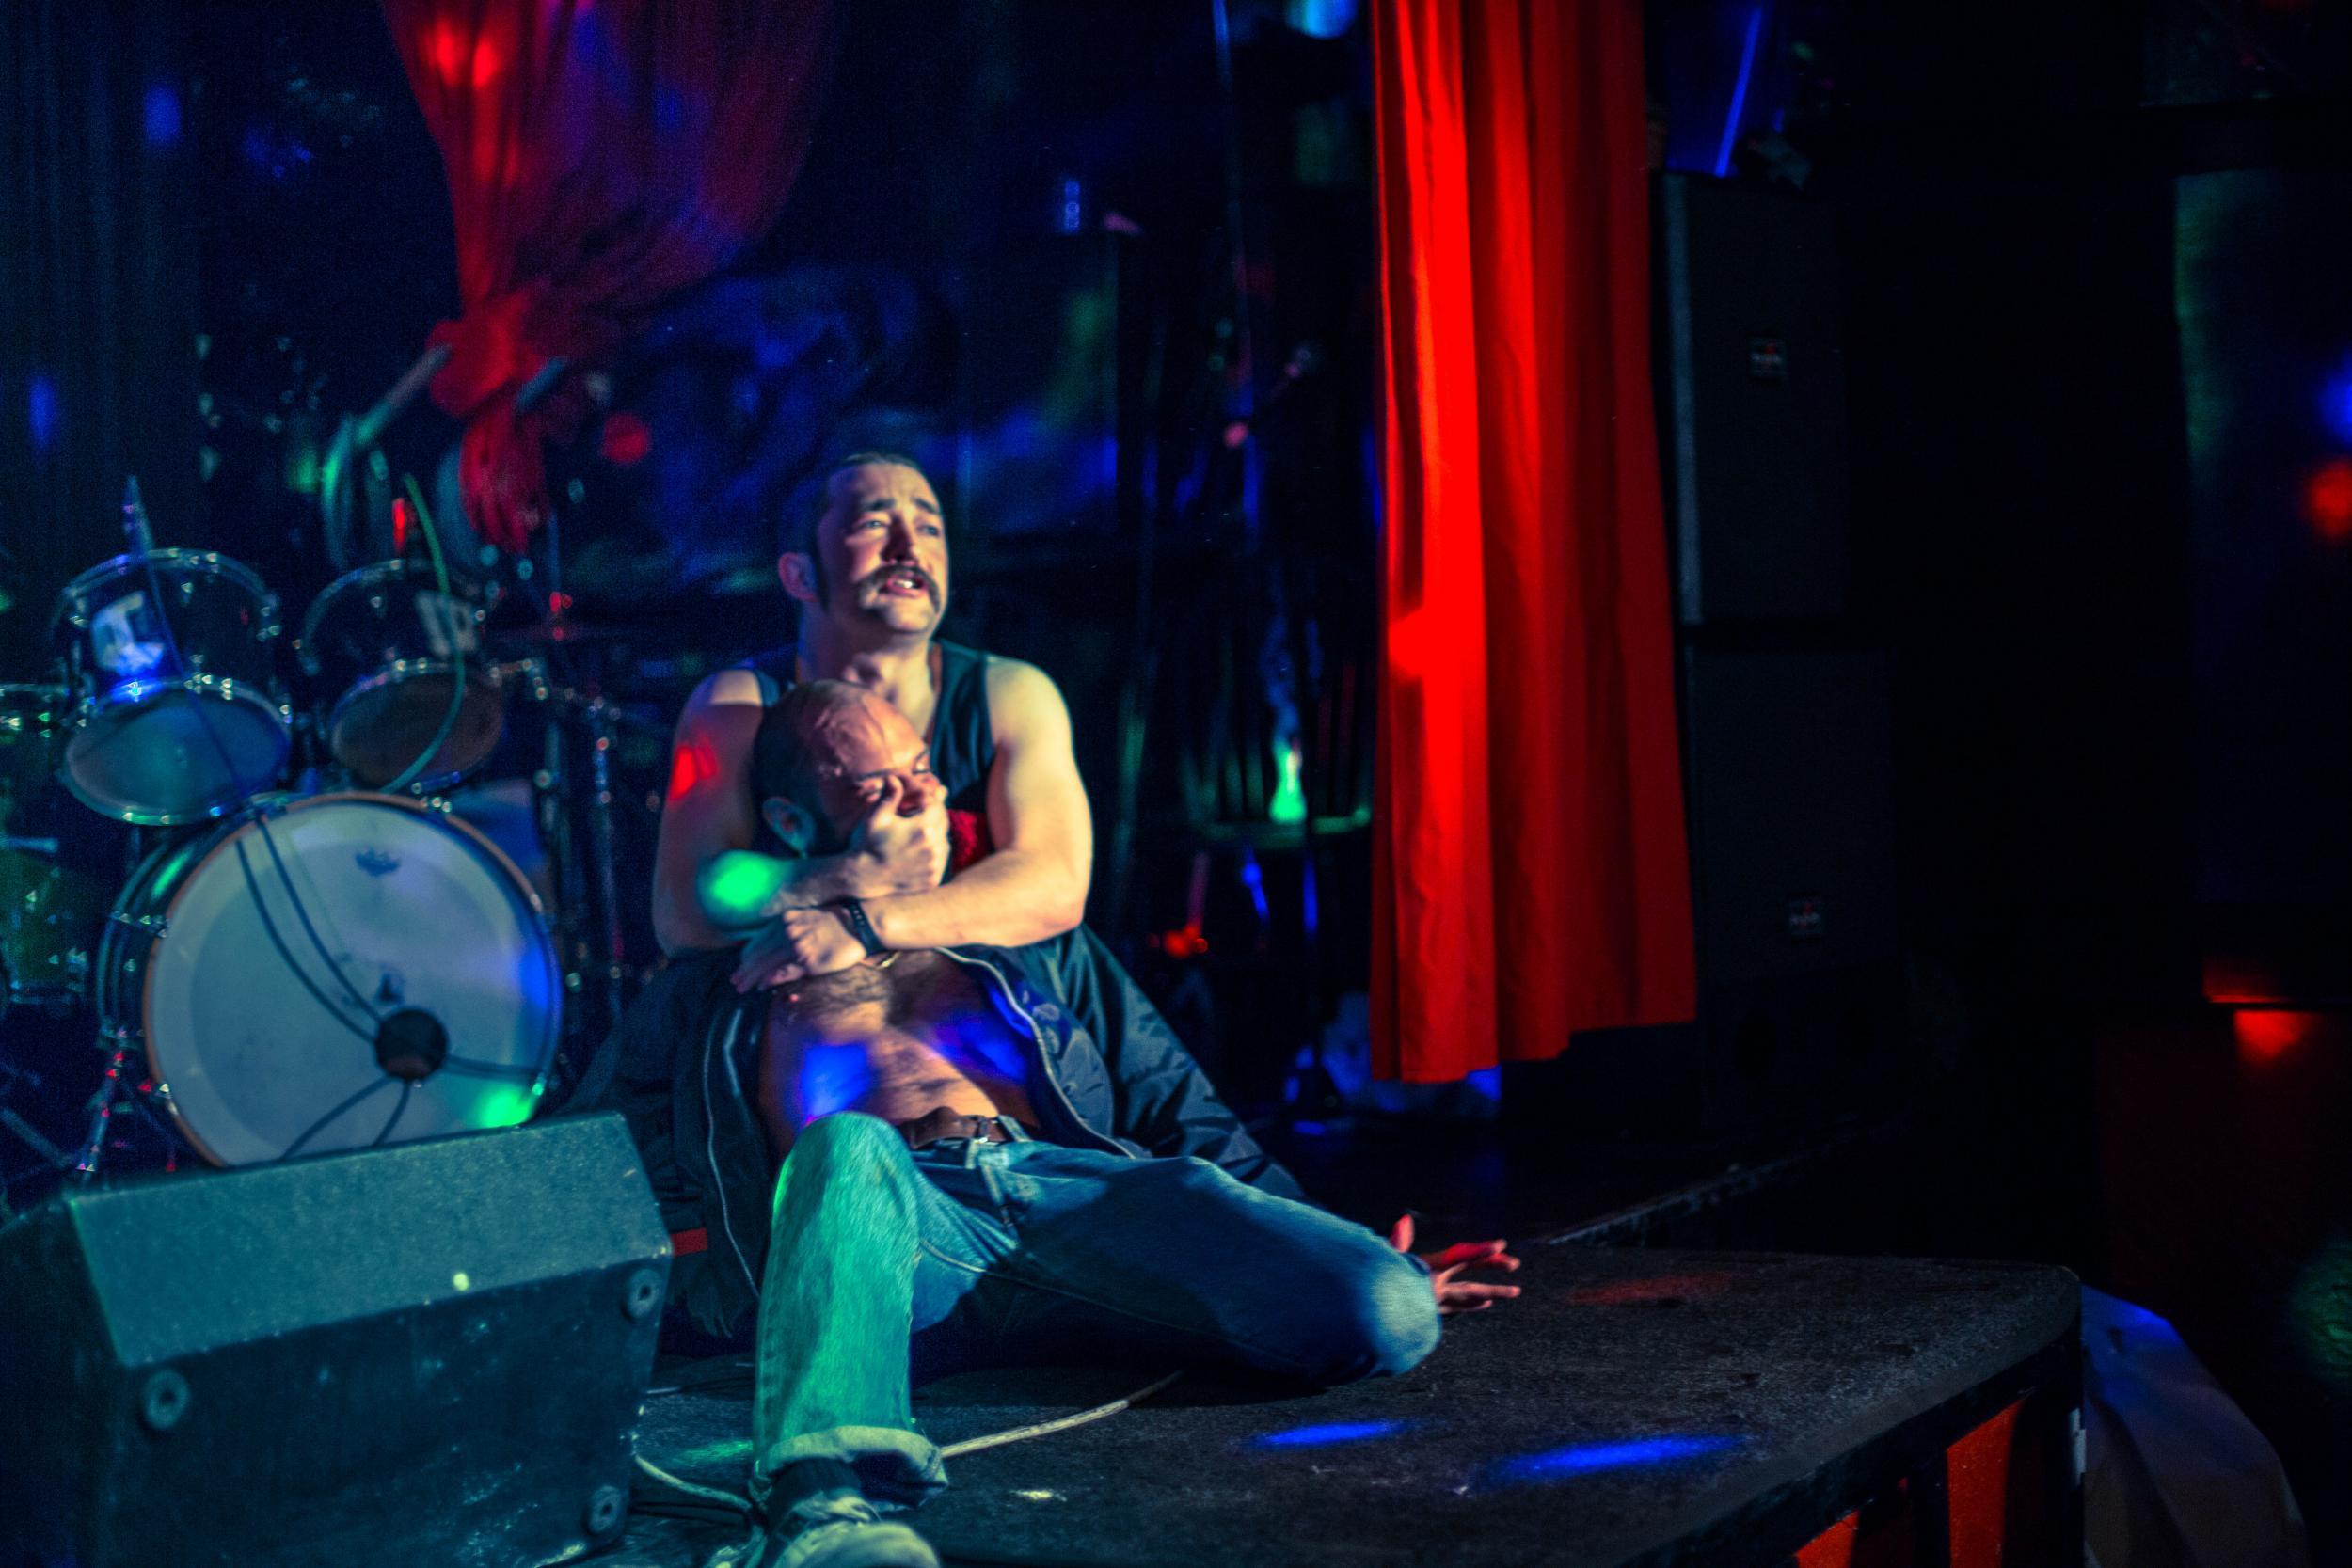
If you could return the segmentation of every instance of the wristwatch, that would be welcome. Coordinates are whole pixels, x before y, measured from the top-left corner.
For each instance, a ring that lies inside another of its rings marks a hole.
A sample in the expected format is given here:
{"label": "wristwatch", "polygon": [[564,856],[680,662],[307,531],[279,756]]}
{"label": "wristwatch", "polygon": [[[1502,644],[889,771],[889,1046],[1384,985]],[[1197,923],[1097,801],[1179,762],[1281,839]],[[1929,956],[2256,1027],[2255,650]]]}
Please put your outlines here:
{"label": "wristwatch", "polygon": [[839,914],[851,932],[866,949],[868,956],[878,956],[886,949],[861,901],[855,898],[846,898],[825,906]]}

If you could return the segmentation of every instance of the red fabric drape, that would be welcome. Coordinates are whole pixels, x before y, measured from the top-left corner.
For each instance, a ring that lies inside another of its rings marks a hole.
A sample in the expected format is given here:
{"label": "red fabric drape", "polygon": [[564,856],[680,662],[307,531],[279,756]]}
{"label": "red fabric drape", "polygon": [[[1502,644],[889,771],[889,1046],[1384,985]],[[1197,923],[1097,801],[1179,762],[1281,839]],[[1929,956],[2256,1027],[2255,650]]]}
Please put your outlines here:
{"label": "red fabric drape", "polygon": [[[819,89],[825,0],[384,0],[385,13],[445,166],[453,211],[463,317],[437,327],[431,341],[453,351],[432,385],[437,404],[468,422],[461,483],[475,526],[495,542],[516,548],[545,515],[542,440],[569,436],[586,409],[578,376],[627,341],[663,297],[712,275],[772,224],[802,162]],[[552,358],[570,367],[548,386],[532,387]],[[532,390],[531,408],[516,407],[516,392]]]}
{"label": "red fabric drape", "polygon": [[1375,0],[1375,35],[1386,368],[1385,663],[1377,784],[1374,988],[1375,1065],[1383,1075],[1433,1083],[1498,1063],[1552,1056],[1577,1029],[1691,1017],[1695,986],[1664,552],[1649,384],[1645,119],[1639,0]]}

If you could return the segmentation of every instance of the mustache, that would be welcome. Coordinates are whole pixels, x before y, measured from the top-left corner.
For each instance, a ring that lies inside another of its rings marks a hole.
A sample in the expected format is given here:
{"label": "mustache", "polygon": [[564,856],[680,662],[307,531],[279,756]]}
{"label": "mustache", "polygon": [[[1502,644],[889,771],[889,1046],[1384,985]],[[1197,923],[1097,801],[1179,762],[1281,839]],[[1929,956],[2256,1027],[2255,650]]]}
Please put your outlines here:
{"label": "mustache", "polygon": [[920,581],[929,597],[936,604],[940,602],[941,591],[936,579],[925,569],[912,562],[902,562],[883,566],[866,574],[856,580],[854,586],[861,590],[881,583],[884,578],[900,574],[911,575]]}

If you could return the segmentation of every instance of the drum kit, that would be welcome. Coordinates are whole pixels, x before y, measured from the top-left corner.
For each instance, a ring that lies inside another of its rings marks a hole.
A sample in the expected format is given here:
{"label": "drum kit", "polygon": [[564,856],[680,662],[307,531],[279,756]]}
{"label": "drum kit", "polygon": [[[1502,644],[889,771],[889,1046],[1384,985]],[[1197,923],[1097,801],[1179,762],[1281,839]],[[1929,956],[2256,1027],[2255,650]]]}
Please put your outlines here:
{"label": "drum kit", "polygon": [[[551,685],[542,657],[494,660],[484,629],[493,595],[433,563],[396,559],[348,571],[316,597],[282,659],[280,603],[255,573],[225,555],[153,546],[134,483],[125,504],[127,552],[78,575],[59,594],[51,628],[55,683],[0,686],[0,834],[46,825],[51,835],[0,836],[0,1012],[59,1021],[84,1008],[96,1019],[103,1079],[71,1134],[46,1137],[6,1104],[14,1068],[0,1051],[0,1126],[85,1180],[98,1171],[128,1115],[211,1164],[236,1165],[514,1124],[536,1109],[560,1043],[566,982],[542,890],[485,831],[450,804],[497,750],[516,702],[534,702],[590,723],[597,801],[609,804],[610,705]],[[72,824],[17,809],[48,794],[51,778],[88,811],[131,828],[119,886],[69,853]],[[587,836],[610,914],[610,819],[598,817]]]}

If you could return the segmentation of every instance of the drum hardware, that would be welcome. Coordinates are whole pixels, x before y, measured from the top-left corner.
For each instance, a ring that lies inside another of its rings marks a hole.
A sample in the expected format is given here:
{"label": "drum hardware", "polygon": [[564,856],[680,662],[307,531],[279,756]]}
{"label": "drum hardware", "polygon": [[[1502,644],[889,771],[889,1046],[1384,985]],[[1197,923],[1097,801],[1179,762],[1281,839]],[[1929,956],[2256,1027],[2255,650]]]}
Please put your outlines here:
{"label": "drum hardware", "polygon": [[100,1037],[108,1047],[107,1066],[84,1111],[87,1130],[73,1154],[68,1156],[61,1167],[75,1184],[88,1185],[103,1174],[107,1150],[120,1146],[126,1127],[143,1130],[164,1150],[163,1170],[177,1171],[184,1142],[176,1136],[169,1114],[170,1094],[166,1085],[143,1075],[145,1069],[135,1040],[117,1030],[102,1030]]}
{"label": "drum hardware", "polygon": [[127,552],[81,574],[63,591],[52,621],[50,640],[67,675],[68,721],[61,781],[87,806],[117,820],[146,825],[175,825],[219,817],[279,777],[291,745],[291,710],[275,694],[269,645],[280,633],[278,599],[250,569],[215,552],[154,548],[135,477],[127,483],[123,508]]}
{"label": "drum hardware", "polygon": [[[263,802],[205,833],[162,845],[140,865],[106,924],[95,986],[102,1023],[119,1058],[141,1057],[160,1085],[151,1107],[209,1164],[235,1165],[518,1122],[534,1110],[560,1024],[555,958],[539,899],[508,860],[469,825],[405,797],[346,793]],[[124,1086],[117,1076],[94,1114],[84,1163],[94,1170]],[[388,1109],[364,1109],[396,1085],[401,1095]],[[257,1008],[271,1027],[254,1029]]]}
{"label": "drum hardware", "polygon": [[8,1101],[21,1085],[39,1088],[42,1081],[39,1074],[0,1058],[0,1126],[35,1152],[52,1170],[66,1170],[73,1164],[75,1156],[64,1150],[17,1113]]}
{"label": "drum hardware", "polygon": [[328,752],[363,787],[433,789],[457,782],[486,761],[503,731],[505,699],[499,670],[478,657],[490,603],[473,585],[414,560],[398,560],[363,566],[336,579],[312,603],[295,642],[298,666],[331,697],[323,731]]}
{"label": "drum hardware", "polygon": [[74,1156],[60,1149],[0,1100],[0,1128],[4,1128],[35,1152],[52,1169],[64,1170],[73,1167]]}
{"label": "drum hardware", "polygon": [[[66,685],[0,688],[0,765],[38,761],[85,804],[133,826],[128,884],[87,922],[93,939],[57,994],[95,1005],[106,1065],[73,1153],[64,1136],[43,1140],[80,1180],[93,1180],[121,1138],[125,1117],[215,1164],[241,1164],[518,1122],[537,1106],[561,1025],[561,980],[539,896],[498,849],[464,822],[404,798],[356,794],[257,800],[283,768],[295,724],[272,686],[265,653],[278,631],[276,597],[244,566],[212,552],[153,548],[134,481],[123,504],[128,551],[71,583],[53,624]],[[329,644],[339,609],[409,628],[406,658],[377,658],[343,683],[321,730],[348,767],[353,741],[409,710],[441,708],[441,724],[401,771],[462,778],[495,744],[509,689],[546,698],[546,670],[534,657],[492,664],[479,657],[482,597],[442,575],[389,562],[339,578],[305,622],[304,667],[324,679],[340,673]],[[67,974],[39,943],[73,929],[36,859],[56,859],[54,836],[0,836],[0,966],[21,1000],[26,974]],[[142,829],[229,820],[146,847]],[[0,827],[14,797],[0,772]],[[67,744],[62,766],[48,754],[53,736]],[[397,1101],[362,1113],[393,1084]],[[10,868],[30,892],[9,894]]]}
{"label": "drum hardware", "polygon": [[[55,1016],[69,1010],[85,995],[95,932],[110,892],[84,867],[67,862],[56,832],[0,831],[0,1015],[20,1007]],[[57,714],[62,687],[0,686],[0,830],[46,829],[56,768]]]}
{"label": "drum hardware", "polygon": [[[598,1037],[616,1022],[627,1001],[628,966],[617,884],[614,811],[617,797],[611,758],[619,729],[631,716],[611,700],[551,677],[544,661],[534,657],[500,666],[531,682],[524,689],[542,714],[541,764],[531,779],[539,841],[551,866],[565,969],[565,990],[576,995],[594,984],[596,1009],[567,1011],[567,1034]],[[576,734],[585,745],[588,778],[585,855],[581,851],[569,784],[575,765],[567,740]],[[563,642],[544,622],[520,640],[553,645]]]}
{"label": "drum hardware", "polygon": [[614,800],[611,762],[614,739],[612,705],[599,693],[579,706],[590,741],[591,777],[590,833],[594,870],[596,878],[602,942],[604,1015],[609,1023],[617,1021],[623,1008],[626,968],[616,885],[612,814]]}
{"label": "drum hardware", "polygon": [[100,1088],[90,1103],[88,1132],[71,1166],[75,1180],[86,1184],[100,1175],[115,1115],[121,1106],[125,1086],[125,1073],[132,1061],[132,1048],[118,1033]]}
{"label": "drum hardware", "polygon": [[397,546],[391,531],[389,468],[377,444],[388,428],[420,397],[452,354],[448,344],[428,347],[374,404],[357,417],[344,414],[327,446],[320,467],[318,494],[323,541],[334,570],[342,573],[364,563],[389,545]]}

